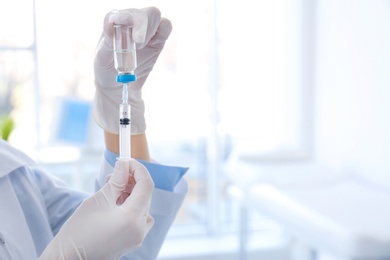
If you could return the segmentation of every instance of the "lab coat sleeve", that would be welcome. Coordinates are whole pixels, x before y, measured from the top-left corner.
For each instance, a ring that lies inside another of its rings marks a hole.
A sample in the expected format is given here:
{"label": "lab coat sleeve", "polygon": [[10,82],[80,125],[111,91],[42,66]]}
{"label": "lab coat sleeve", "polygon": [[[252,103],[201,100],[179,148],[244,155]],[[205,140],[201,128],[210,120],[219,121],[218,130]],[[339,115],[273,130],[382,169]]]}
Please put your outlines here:
{"label": "lab coat sleeve", "polygon": [[72,188],[66,183],[62,180],[36,167],[33,170],[36,183],[40,190],[41,195],[46,208],[47,216],[54,236],[56,235],[62,226],[65,222],[73,213],[83,200],[87,198],[90,194]]}
{"label": "lab coat sleeve", "polygon": [[[150,212],[155,221],[151,230],[150,230],[141,247],[123,257],[122,259],[141,260],[151,260],[156,259],[167,234],[182,204],[188,189],[185,179],[181,178],[178,182],[173,191],[169,191],[155,188],[153,192]],[[112,165],[107,160],[103,160],[101,171],[96,181],[96,188],[98,189],[104,185],[106,177],[108,174],[112,173],[113,169]],[[169,174],[172,169],[167,166],[161,166],[160,169],[156,163],[156,167],[150,168],[154,171],[160,171],[159,174]],[[175,169],[179,167],[171,167]]]}

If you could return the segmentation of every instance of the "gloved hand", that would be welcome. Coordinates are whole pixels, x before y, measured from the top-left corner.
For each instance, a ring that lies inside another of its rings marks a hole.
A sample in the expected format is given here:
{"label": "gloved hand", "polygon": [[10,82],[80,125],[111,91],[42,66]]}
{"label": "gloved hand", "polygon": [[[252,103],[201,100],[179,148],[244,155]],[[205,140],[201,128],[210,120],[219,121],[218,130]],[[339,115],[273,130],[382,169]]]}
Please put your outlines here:
{"label": "gloved hand", "polygon": [[155,6],[143,9],[129,9],[109,13],[105,16],[103,33],[98,45],[94,63],[95,81],[96,91],[95,95],[93,112],[94,118],[98,125],[108,132],[118,134],[119,128],[119,104],[122,100],[122,84],[116,82],[117,72],[114,67],[113,42],[114,31],[113,24],[124,24],[133,25],[133,36],[136,43],[138,65],[135,71],[137,80],[129,84],[129,102],[131,106],[131,134],[138,134],[144,133],[146,129],[144,114],[144,104],[141,93],[141,89],[158,58],[172,29],[170,21],[162,17],[160,12]]}
{"label": "gloved hand", "polygon": [[[113,174],[107,183],[96,193],[84,201],[67,221],[46,248],[39,259],[110,259],[117,259],[126,253],[140,246],[148,232],[154,223],[154,219],[149,215],[151,200],[151,196],[154,184],[146,168],[141,164],[132,158],[131,160],[121,160],[117,161]],[[133,183],[131,194],[126,194],[127,187],[129,183]]]}

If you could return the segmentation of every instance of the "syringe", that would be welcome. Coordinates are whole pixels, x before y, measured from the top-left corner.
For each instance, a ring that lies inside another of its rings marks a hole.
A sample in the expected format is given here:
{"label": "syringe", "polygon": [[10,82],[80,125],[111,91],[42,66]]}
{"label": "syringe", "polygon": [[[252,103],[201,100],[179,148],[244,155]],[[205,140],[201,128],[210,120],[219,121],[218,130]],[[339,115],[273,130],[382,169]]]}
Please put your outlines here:
{"label": "syringe", "polygon": [[130,117],[131,113],[131,109],[129,104],[128,103],[128,89],[127,82],[123,84],[122,98],[122,102],[119,106],[119,113],[120,111],[119,118],[119,152],[120,158],[128,159],[131,158],[131,119]]}
{"label": "syringe", "polygon": [[114,55],[115,67],[118,72],[117,78],[117,82],[123,83],[122,98],[122,102],[119,106],[119,157],[122,158],[127,159],[131,158],[131,108],[128,102],[128,83],[136,81],[135,70],[137,65],[135,43],[132,36],[132,27],[127,25],[114,25]]}

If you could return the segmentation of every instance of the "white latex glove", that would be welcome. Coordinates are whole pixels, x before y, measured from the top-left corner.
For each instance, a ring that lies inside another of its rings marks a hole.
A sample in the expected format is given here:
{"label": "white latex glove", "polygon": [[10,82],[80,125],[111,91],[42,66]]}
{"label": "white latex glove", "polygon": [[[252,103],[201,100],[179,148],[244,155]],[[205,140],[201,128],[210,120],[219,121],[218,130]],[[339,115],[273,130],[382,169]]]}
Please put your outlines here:
{"label": "white latex glove", "polygon": [[[84,201],[74,213],[67,221],[46,248],[40,257],[39,260],[66,259],[117,259],[126,253],[140,246],[154,222],[154,220],[149,213],[151,201],[151,196],[154,184],[146,168],[137,161],[131,159],[127,161],[121,160],[117,161],[113,174],[107,183],[96,193]],[[130,195],[126,193],[127,187],[129,183],[133,183],[132,191]]]}
{"label": "white latex glove", "polygon": [[172,29],[171,22],[161,16],[160,12],[155,6],[143,9],[128,9],[109,13],[105,16],[103,33],[98,45],[94,63],[95,81],[96,91],[95,95],[93,112],[94,118],[98,125],[108,132],[118,134],[119,128],[119,105],[122,100],[122,84],[116,82],[117,72],[114,67],[113,42],[114,31],[113,24],[122,24],[133,25],[133,35],[137,50],[137,61],[138,65],[135,71],[136,81],[129,84],[129,102],[131,106],[131,134],[138,134],[144,133],[146,129],[144,114],[144,104],[141,93],[141,89],[158,58]]}

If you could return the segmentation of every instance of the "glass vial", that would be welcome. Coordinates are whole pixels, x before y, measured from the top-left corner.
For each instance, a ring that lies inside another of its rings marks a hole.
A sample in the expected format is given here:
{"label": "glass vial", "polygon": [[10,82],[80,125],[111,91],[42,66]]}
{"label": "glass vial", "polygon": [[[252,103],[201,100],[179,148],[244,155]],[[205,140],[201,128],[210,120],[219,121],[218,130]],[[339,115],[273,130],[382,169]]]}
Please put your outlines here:
{"label": "glass vial", "polygon": [[124,83],[130,82],[136,80],[135,74],[135,70],[137,66],[136,51],[135,43],[132,36],[132,26],[126,25],[114,25],[114,43],[113,41],[114,49],[114,56],[115,68],[118,72],[117,81]]}

